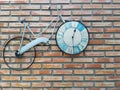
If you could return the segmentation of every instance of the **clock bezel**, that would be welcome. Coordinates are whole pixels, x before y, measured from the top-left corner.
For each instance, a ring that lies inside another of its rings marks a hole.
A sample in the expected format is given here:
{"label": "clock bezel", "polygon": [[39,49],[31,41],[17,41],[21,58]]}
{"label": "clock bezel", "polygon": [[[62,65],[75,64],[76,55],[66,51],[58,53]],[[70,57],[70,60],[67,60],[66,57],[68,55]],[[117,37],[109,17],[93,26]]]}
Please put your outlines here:
{"label": "clock bezel", "polygon": [[[68,21],[66,22],[61,24],[59,28],[58,28],[56,32],[55,39],[57,45],[60,50],[66,54],[72,55],[76,55],[82,53],[84,50],[85,52],[85,50],[87,47],[89,43],[89,35],[88,28],[80,21]],[[57,34],[59,30],[60,27],[66,23],[68,22],[77,22],[81,24],[85,27],[88,34],[88,41],[85,47],[81,52],[77,53],[75,53],[71,54],[66,52],[61,49],[58,43],[57,38]]]}

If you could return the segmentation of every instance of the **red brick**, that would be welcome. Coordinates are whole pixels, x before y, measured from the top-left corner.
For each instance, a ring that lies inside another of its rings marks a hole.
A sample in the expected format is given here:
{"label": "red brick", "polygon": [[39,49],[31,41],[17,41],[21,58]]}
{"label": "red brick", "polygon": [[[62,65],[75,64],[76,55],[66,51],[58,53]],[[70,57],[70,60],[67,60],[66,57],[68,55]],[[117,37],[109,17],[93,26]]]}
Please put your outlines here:
{"label": "red brick", "polygon": [[32,74],[42,74],[40,75],[47,74],[51,74],[51,70],[34,70],[33,69]]}
{"label": "red brick", "polygon": [[72,74],[72,70],[54,70],[53,72],[54,74],[63,75],[61,74],[65,75],[68,74]]}
{"label": "red brick", "polygon": [[88,43],[93,44],[95,45],[97,44],[101,45],[99,44],[104,44],[104,40],[89,40],[91,41]]}
{"label": "red brick", "polygon": [[102,64],[85,64],[85,68],[104,68],[104,65]]}
{"label": "red brick", "polygon": [[4,10],[19,10],[20,8],[20,6],[18,5],[1,5],[1,9]]}
{"label": "red brick", "polygon": [[97,87],[114,87],[114,85],[115,87],[114,82],[96,82],[95,85]]}
{"label": "red brick", "polygon": [[98,16],[103,15],[111,15],[112,14],[112,10],[94,10],[93,13],[95,15],[100,15]]}
{"label": "red brick", "polygon": [[33,81],[40,81],[41,80],[41,76],[23,76],[22,79],[24,81],[30,81],[28,82]]}
{"label": "red brick", "polygon": [[109,74],[111,75],[115,73],[115,71],[113,70],[95,70],[95,74],[101,74],[108,75],[106,74],[110,75]]}
{"label": "red brick", "polygon": [[[95,17],[91,16],[85,16],[81,19],[84,21],[101,21],[102,19],[102,17],[100,16],[93,16]],[[93,22],[93,26],[96,26],[98,25],[95,25]],[[101,26],[103,25],[102,23]],[[99,22],[98,24],[100,24]]]}
{"label": "red brick", "polygon": [[94,22],[93,21],[92,26],[101,27],[103,27],[112,26],[112,23],[110,22]]}
{"label": "red brick", "polygon": [[0,17],[0,21],[7,21],[5,22],[12,21],[18,21],[18,17]]}
{"label": "red brick", "polygon": [[11,0],[11,3],[23,4],[23,3],[27,4],[25,3],[29,3],[29,0]]}
{"label": "red brick", "polygon": [[43,79],[45,81],[62,81],[62,77],[60,76],[44,76]]}
{"label": "red brick", "polygon": [[113,0],[113,3],[120,3],[120,1],[118,0]]}
{"label": "red brick", "polygon": [[116,82],[115,85],[117,87],[119,87],[120,86],[120,82]]}
{"label": "red brick", "polygon": [[83,9],[101,9],[102,8],[102,4],[83,4]]}
{"label": "red brick", "polygon": [[15,75],[29,75],[30,74],[30,70],[17,71],[14,70],[10,72],[12,73],[10,74]]}
{"label": "red brick", "polygon": [[111,3],[111,0],[94,0],[91,2],[96,3]]}
{"label": "red brick", "polygon": [[64,81],[83,81],[83,76],[64,76]]}
{"label": "red brick", "polygon": [[106,51],[106,56],[120,56],[120,52],[116,51],[117,52],[111,51],[107,52]]}
{"label": "red brick", "polygon": [[104,79],[104,77],[102,76],[85,76],[85,80],[88,81],[103,81]]}
{"label": "red brick", "polygon": [[20,77],[18,76],[3,76],[0,78],[4,81],[16,81],[20,80]]}
{"label": "red brick", "polygon": [[94,34],[94,38],[113,38],[113,34]]}
{"label": "red brick", "polygon": [[120,22],[114,22],[114,26],[120,26]]}
{"label": "red brick", "polygon": [[40,7],[39,5],[23,5],[22,4],[21,9],[26,10],[34,10],[38,9],[39,11]]}
{"label": "red brick", "polygon": [[10,11],[1,11],[0,13],[0,17],[1,16],[9,15],[10,13]]}
{"label": "red brick", "polygon": [[113,13],[115,15],[120,15],[120,11],[118,10],[114,10]]}
{"label": "red brick", "polygon": [[38,0],[31,0],[31,3],[38,3],[36,4],[43,3],[49,3],[49,0],[40,0],[42,1]]}
{"label": "red brick", "polygon": [[5,75],[10,74],[10,71],[8,70],[0,70],[0,75]]}
{"label": "red brick", "polygon": [[32,85],[32,87],[50,87],[51,85],[51,83],[47,82],[33,82]]}
{"label": "red brick", "polygon": [[22,82],[18,82],[14,83],[16,82],[10,84],[12,85],[10,86],[15,87],[30,87],[30,83],[26,82],[28,83]]}
{"label": "red brick", "polygon": [[106,64],[106,68],[118,68],[116,69],[120,68],[120,65],[115,63],[116,64]]}
{"label": "red brick", "polygon": [[117,62],[119,63],[120,62],[120,58],[119,57],[115,57],[117,58],[114,58],[114,62],[118,63]]}
{"label": "red brick", "polygon": [[35,62],[40,63],[51,62],[51,58],[37,58],[36,57]]}
{"label": "red brick", "polygon": [[93,82],[76,82],[74,83],[75,87],[93,87]]}
{"label": "red brick", "polygon": [[67,62],[71,62],[71,58],[53,58],[53,62],[57,63],[61,63],[64,62],[62,63]]}
{"label": "red brick", "polygon": [[118,4],[104,4],[103,7],[105,9],[119,9],[120,7],[120,5]]}
{"label": "red brick", "polygon": [[119,44],[120,44],[119,40],[105,40],[105,44],[116,44],[114,45]]}
{"label": "red brick", "polygon": [[72,87],[72,82],[54,82],[53,85],[55,87]]}
{"label": "red brick", "polygon": [[120,74],[120,70],[116,70],[116,74]]}
{"label": "red brick", "polygon": [[44,56],[62,56],[62,52],[46,52],[45,51]]}
{"label": "red brick", "polygon": [[74,74],[93,74],[93,70],[74,70]]}
{"label": "red brick", "polygon": [[108,76],[107,75],[106,80],[111,81],[119,81],[120,80],[120,76]]}
{"label": "red brick", "polygon": [[76,62],[88,62],[89,63],[93,61],[92,58],[74,58],[73,61]]}
{"label": "red brick", "polygon": [[94,46],[94,50],[104,50],[108,51],[109,50],[113,50],[113,46]]}
{"label": "red brick", "polygon": [[88,56],[104,56],[104,52],[86,52],[85,55]]}
{"label": "red brick", "polygon": [[32,11],[32,15],[37,16],[41,16],[39,15],[46,16],[50,15],[50,11],[34,11],[36,10]]}
{"label": "red brick", "polygon": [[1,32],[4,33],[19,33],[20,31],[21,30],[16,28],[16,29],[9,28],[11,29],[2,28],[4,29],[1,29]]}
{"label": "red brick", "polygon": [[113,21],[119,21],[120,19],[120,17],[116,16],[106,16],[105,15],[104,20],[111,21],[115,20]]}
{"label": "red brick", "polygon": [[64,64],[64,68],[82,68],[83,66],[83,64]]}
{"label": "red brick", "polygon": [[44,69],[49,68],[49,69],[52,68],[62,68],[62,64],[44,64],[43,63],[42,68],[46,68]]}
{"label": "red brick", "polygon": [[28,15],[26,16],[30,15],[30,11],[11,11],[11,15],[20,16],[25,16]]}
{"label": "red brick", "polygon": [[114,62],[114,58],[94,58],[94,62],[101,63],[109,63]]}
{"label": "red brick", "polygon": [[51,0],[53,4],[54,3],[69,3],[69,0],[61,0],[57,2],[56,0]]}
{"label": "red brick", "polygon": [[92,1],[89,0],[72,0],[72,3],[88,3]]}
{"label": "red brick", "polygon": [[113,33],[120,32],[119,28],[105,28],[105,32]]}
{"label": "red brick", "polygon": [[10,87],[10,83],[8,82],[1,82],[0,85],[0,87]]}

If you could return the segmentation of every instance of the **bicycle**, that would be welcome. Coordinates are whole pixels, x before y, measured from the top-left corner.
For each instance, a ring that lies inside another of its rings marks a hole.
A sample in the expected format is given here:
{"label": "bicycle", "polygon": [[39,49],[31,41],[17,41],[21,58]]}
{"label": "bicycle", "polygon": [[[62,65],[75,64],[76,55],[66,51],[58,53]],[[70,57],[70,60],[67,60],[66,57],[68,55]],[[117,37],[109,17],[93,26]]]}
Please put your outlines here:
{"label": "bicycle", "polygon": [[[14,37],[10,39],[5,43],[3,51],[3,56],[5,64],[11,69],[20,71],[21,70],[25,70],[31,67],[31,66],[34,62],[36,57],[36,48],[34,48],[38,45],[50,45],[50,41],[52,37],[54,34],[56,27],[57,23],[62,22],[62,23],[59,27],[56,33],[56,43],[57,45],[60,49],[62,51],[65,53],[70,54],[78,54],[82,52],[87,46],[89,40],[88,37],[88,31],[84,24],[82,22],[74,21],[68,21],[64,20],[62,14],[60,13],[56,16],[58,17],[53,18],[43,31],[36,34],[31,30],[29,24],[25,19],[21,21],[21,25],[22,23],[24,26],[24,31],[22,32],[22,36],[20,36]],[[54,27],[53,25],[53,30],[49,37],[49,38],[44,37],[40,37],[52,24],[54,21],[55,23]],[[28,29],[30,33],[31,33],[35,40],[29,39],[26,37],[25,36],[26,29]],[[59,12],[60,11],[57,7],[57,11]]]}

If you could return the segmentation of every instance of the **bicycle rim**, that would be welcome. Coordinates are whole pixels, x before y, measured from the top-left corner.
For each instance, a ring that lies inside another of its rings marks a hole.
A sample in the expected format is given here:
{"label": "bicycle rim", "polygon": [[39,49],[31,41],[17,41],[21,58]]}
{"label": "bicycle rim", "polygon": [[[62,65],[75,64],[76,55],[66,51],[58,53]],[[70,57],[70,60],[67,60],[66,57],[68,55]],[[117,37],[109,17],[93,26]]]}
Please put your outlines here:
{"label": "bicycle rim", "polygon": [[[36,57],[36,51],[35,47],[31,48],[30,50],[26,52],[20,57],[18,59],[18,56],[17,58],[15,54],[16,52],[19,48],[20,42],[22,37],[20,36],[16,37],[15,37],[7,41],[7,42],[4,47],[3,52],[3,58],[6,65],[11,69],[19,71],[22,70],[26,70],[27,69],[33,64]],[[24,37],[23,42],[23,46],[31,41],[29,39]]]}

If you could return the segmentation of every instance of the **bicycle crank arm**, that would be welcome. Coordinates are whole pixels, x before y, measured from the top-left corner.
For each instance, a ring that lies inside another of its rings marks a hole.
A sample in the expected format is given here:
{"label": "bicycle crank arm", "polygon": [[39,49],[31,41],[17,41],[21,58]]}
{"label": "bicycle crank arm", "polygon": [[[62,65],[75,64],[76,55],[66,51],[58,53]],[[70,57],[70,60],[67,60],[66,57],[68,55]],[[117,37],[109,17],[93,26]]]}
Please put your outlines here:
{"label": "bicycle crank arm", "polygon": [[37,38],[24,46],[19,50],[18,51],[19,54],[22,54],[27,51],[31,48],[39,44],[40,43],[48,43],[49,39],[44,37],[39,37],[41,38]]}

